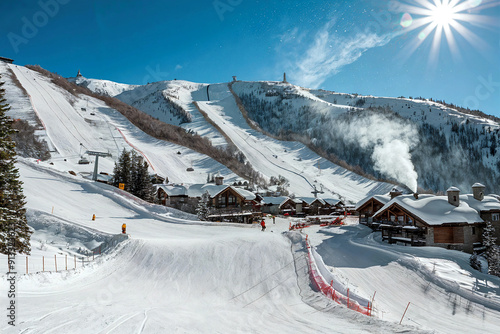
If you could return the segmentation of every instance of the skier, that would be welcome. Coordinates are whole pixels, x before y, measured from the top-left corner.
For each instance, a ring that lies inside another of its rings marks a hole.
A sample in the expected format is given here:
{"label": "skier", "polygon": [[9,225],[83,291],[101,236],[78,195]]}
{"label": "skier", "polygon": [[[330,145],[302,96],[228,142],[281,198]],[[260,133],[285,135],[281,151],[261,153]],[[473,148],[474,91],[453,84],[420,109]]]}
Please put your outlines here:
{"label": "skier", "polygon": [[261,224],[260,222],[262,229],[261,231],[265,231],[266,227],[264,219],[262,219]]}
{"label": "skier", "polygon": [[126,234],[126,226],[125,222],[122,226],[122,233],[125,234]]}
{"label": "skier", "polygon": [[273,214],[272,218],[273,220],[273,224],[275,224],[275,218],[276,218]]}

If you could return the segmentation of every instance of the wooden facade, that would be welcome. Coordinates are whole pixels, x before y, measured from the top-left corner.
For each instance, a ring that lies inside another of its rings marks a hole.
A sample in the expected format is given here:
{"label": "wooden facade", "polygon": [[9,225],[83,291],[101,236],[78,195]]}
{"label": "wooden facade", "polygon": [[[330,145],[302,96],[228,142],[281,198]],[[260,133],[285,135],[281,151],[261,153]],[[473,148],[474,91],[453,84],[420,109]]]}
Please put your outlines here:
{"label": "wooden facade", "polygon": [[400,242],[417,246],[434,246],[463,251],[472,253],[474,244],[481,241],[482,229],[485,223],[479,222],[474,224],[470,224],[465,222],[445,223],[440,225],[430,224],[420,218],[415,214],[402,207],[398,203],[394,203],[388,207],[373,218],[380,223],[379,228],[382,232],[383,239],[391,243]]}
{"label": "wooden facade", "polygon": [[358,212],[359,216],[359,222],[363,224],[371,224],[372,222],[372,218],[373,214],[380,210],[385,204],[373,197],[372,197],[362,205],[355,210]]}

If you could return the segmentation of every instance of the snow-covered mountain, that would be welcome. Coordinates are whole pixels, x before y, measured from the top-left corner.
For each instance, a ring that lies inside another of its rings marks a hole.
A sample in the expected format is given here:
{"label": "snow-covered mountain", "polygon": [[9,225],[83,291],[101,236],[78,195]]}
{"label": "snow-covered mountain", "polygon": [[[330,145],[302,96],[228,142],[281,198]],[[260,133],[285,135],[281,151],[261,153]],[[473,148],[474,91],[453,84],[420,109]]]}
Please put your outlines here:
{"label": "snow-covered mountain", "polygon": [[273,82],[235,82],[233,88],[240,98],[249,116],[266,131],[282,138],[300,138],[345,161],[352,166],[360,166],[364,171],[381,178],[396,180],[416,192],[417,186],[442,192],[452,184],[465,190],[477,181],[487,184],[490,192],[499,192],[498,178],[500,174],[500,156],[497,151],[499,124],[496,120],[464,113],[439,103],[422,99],[373,97],[306,89],[288,84]]}
{"label": "snow-covered mountain", "polygon": [[[286,140],[298,141],[319,153],[322,157],[353,170],[367,173],[381,179],[389,179],[416,191],[418,187],[435,191],[443,191],[453,184],[465,191],[476,181],[486,184],[489,192],[500,192],[500,185],[496,181],[500,175],[500,161],[497,149],[499,142],[499,124],[494,117],[488,118],[463,112],[444,104],[419,98],[395,98],[364,96],[308,89],[281,82],[234,82],[229,84],[242,103],[237,104],[226,84],[196,84],[183,81],[167,81],[142,86],[120,93],[116,97],[161,120],[192,130],[209,138],[216,144],[223,145],[227,142],[219,138],[220,129],[214,129],[213,122],[221,117],[251,135],[260,136],[262,131],[273,137],[272,142],[280,142],[282,150],[275,150],[273,156],[282,157],[286,150]],[[165,111],[178,109],[183,108],[183,119]],[[249,126],[241,116],[242,107],[253,126]],[[245,155],[253,165],[258,165],[247,151]],[[202,112],[192,105],[196,100]],[[114,91],[110,90],[106,93],[111,95]],[[321,181],[324,187],[329,187]]]}
{"label": "snow-covered mountain", "polygon": [[88,79],[84,77],[78,72],[79,76],[68,78],[68,81],[73,82],[79,85],[87,88],[94,92],[99,94],[111,96],[115,96],[121,93],[135,88],[138,85],[132,85],[113,82],[108,80]]}
{"label": "snow-covered mountain", "polygon": [[[240,151],[243,159],[266,178],[284,176],[289,182],[289,191],[299,196],[310,196],[313,190],[323,191],[324,197],[343,198],[354,203],[371,193],[386,193],[392,188],[392,184],[373,181],[343,168],[322,157],[300,142],[280,140],[257,131],[247,123],[227,83],[215,84],[200,84],[179,80],[158,82],[132,88],[115,96],[117,98],[164,122],[182,127],[186,130],[200,135],[209,139],[213,145],[224,148],[230,145]],[[102,87],[99,80],[89,79],[78,79],[86,82],[88,87]],[[106,94],[112,95],[114,90],[110,89]]]}

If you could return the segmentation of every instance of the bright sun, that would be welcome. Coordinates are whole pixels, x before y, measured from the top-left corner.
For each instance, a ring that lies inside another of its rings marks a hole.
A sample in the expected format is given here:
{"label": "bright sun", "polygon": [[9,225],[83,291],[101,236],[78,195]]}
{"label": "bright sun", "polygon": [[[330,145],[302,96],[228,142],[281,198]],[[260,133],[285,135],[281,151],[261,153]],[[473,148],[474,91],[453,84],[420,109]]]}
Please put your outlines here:
{"label": "bright sun", "polygon": [[454,22],[454,20],[455,8],[449,3],[441,3],[431,10],[432,11],[431,15],[430,15],[434,23],[440,26],[445,27],[443,26],[448,26]]}
{"label": "bright sun", "polygon": [[416,43],[414,43],[405,50],[407,56],[411,55],[427,38],[432,38],[430,56],[431,60],[437,60],[438,54],[442,44],[446,41],[454,58],[460,56],[456,40],[456,35],[464,39],[478,49],[485,46],[481,38],[471,31],[467,26],[487,23],[488,17],[476,14],[481,7],[483,0],[398,0],[397,3],[400,11],[403,13],[400,24],[404,28],[403,32],[406,33],[418,29]]}

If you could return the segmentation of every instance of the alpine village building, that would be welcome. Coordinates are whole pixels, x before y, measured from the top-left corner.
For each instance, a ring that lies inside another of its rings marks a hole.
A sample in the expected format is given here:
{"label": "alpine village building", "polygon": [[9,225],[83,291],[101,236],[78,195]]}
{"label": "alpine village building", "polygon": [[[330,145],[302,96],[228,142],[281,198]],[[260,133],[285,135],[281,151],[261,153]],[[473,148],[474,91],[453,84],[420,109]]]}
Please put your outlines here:
{"label": "alpine village building", "polygon": [[481,247],[483,229],[487,220],[496,228],[496,236],[500,238],[500,201],[497,195],[484,195],[485,186],[479,183],[472,185],[473,193],[460,195],[460,189],[451,186],[445,196],[411,194],[403,195],[401,191],[394,189],[389,196],[379,195],[368,197],[357,203],[356,209],[360,217],[360,222],[382,232],[382,239],[390,243],[402,243],[417,246],[434,246],[463,251],[471,253]]}

